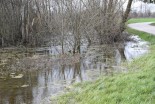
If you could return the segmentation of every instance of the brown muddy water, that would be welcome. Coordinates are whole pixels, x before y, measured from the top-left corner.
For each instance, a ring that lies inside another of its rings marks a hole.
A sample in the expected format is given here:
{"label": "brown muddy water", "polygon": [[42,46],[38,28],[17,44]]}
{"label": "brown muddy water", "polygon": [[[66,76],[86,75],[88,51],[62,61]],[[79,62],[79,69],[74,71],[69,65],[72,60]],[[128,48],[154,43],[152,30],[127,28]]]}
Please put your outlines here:
{"label": "brown muddy water", "polygon": [[[58,94],[62,92],[71,85],[78,82],[88,81],[97,79],[100,75],[104,75],[113,73],[113,70],[109,68],[119,63],[121,57],[118,51],[99,48],[98,49],[94,48],[90,48],[87,53],[86,53],[82,56],[83,55],[72,56],[72,55],[65,57],[66,56],[55,57],[47,55],[40,55],[36,54],[24,56],[21,57],[23,58],[11,58],[15,56],[9,56],[8,61],[4,60],[1,57],[1,61],[0,86],[0,104],[49,104],[53,102],[50,102],[51,96],[57,95]],[[5,60],[7,56],[3,56]],[[6,62],[6,65],[3,65],[4,62]],[[4,72],[8,74],[4,75],[3,74]]]}

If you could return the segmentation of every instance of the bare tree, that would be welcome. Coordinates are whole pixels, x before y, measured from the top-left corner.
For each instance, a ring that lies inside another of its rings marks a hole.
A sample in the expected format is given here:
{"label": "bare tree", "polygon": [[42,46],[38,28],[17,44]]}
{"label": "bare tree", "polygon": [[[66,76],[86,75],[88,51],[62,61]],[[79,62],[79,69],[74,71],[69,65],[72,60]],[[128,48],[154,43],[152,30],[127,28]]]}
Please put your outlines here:
{"label": "bare tree", "polygon": [[1,16],[0,21],[1,25],[0,30],[0,46],[20,45],[31,46],[39,46],[49,43],[47,42],[52,42],[56,46],[61,45],[61,53],[64,54],[67,49],[75,53],[80,53],[81,45],[83,42],[88,41],[89,43],[93,43],[106,44],[104,43],[113,44],[120,37],[125,28],[125,22],[127,21],[128,15],[130,11],[131,5],[133,0],[129,0],[127,8],[125,12],[122,9],[125,2],[122,0],[0,0],[0,10]]}

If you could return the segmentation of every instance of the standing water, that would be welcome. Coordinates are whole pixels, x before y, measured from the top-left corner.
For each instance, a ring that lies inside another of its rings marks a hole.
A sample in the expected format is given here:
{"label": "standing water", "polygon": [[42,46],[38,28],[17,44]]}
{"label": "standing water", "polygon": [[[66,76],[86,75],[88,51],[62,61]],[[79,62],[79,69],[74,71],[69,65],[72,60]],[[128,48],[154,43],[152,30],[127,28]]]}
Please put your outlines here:
{"label": "standing water", "polygon": [[[20,59],[18,56],[19,54],[12,55],[4,54],[2,53],[0,57],[0,104],[49,104],[53,102],[50,102],[51,96],[57,95],[62,92],[71,85],[78,82],[89,81],[97,79],[100,75],[104,75],[111,74],[115,71],[122,70],[126,69],[119,66],[121,61],[121,55],[119,50],[115,48],[111,48],[108,46],[90,46],[84,56],[80,55],[74,55],[62,56],[58,57],[47,55],[40,55],[36,54],[32,55],[26,55],[26,57],[20,54]],[[126,45],[124,53],[127,59],[132,59],[147,52],[148,48],[147,43],[142,45],[139,39],[135,42]],[[134,56],[135,54],[136,52],[136,56]],[[15,57],[16,55],[17,59]]]}
{"label": "standing water", "polygon": [[[100,75],[111,73],[111,71],[109,71],[108,67],[116,61],[113,60],[115,52],[115,51],[111,49],[110,50],[99,48],[90,47],[87,53],[83,57],[79,55],[72,56],[72,55],[67,56],[62,56],[58,57],[47,55],[33,55],[16,59],[11,58],[12,56],[7,59],[12,61],[6,61],[9,63],[4,66],[9,66],[10,69],[5,76],[1,73],[0,80],[0,104],[38,104],[42,103],[46,104],[50,104],[51,102],[50,103],[51,96],[57,95],[63,91],[71,85],[78,82],[88,81],[97,79]],[[7,69],[8,67],[4,67],[4,70]],[[98,53],[99,54],[94,54],[94,53]]]}

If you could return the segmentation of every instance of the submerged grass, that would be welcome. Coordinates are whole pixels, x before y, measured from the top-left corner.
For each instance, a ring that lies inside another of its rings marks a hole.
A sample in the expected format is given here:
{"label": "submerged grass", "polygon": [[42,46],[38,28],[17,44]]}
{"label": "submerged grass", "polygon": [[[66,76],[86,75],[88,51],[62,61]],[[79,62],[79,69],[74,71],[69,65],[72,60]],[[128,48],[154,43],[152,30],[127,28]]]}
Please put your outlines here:
{"label": "submerged grass", "polygon": [[[127,31],[133,34],[137,34],[142,38],[145,40],[149,41],[152,43],[150,51],[150,53],[146,55],[135,60],[127,65],[129,72],[125,73],[115,74],[112,76],[105,76],[100,78],[96,81],[92,82],[87,82],[80,84],[75,85],[73,89],[70,92],[58,97],[57,103],[60,104],[155,104],[155,74],[154,76],[155,70],[155,44],[154,46],[155,37],[149,34],[132,29],[128,28]],[[135,20],[131,19],[129,23],[133,23],[137,21],[137,19]],[[151,20],[146,20],[149,21]]]}

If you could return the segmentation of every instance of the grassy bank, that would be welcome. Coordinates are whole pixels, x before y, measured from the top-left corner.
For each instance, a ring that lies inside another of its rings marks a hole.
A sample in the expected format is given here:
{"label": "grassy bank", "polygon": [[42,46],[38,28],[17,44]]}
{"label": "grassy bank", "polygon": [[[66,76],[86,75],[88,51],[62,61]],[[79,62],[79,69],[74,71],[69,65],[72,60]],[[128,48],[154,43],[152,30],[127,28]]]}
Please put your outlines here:
{"label": "grassy bank", "polygon": [[[145,40],[150,41],[152,44],[150,53],[140,58],[135,60],[126,66],[129,70],[129,72],[125,73],[115,74],[112,76],[105,76],[93,82],[87,82],[80,84],[76,85],[73,89],[73,90],[66,94],[58,98],[57,103],[60,104],[155,104],[155,74],[154,76],[155,70],[155,63],[154,65],[155,59],[155,47],[154,43],[155,37],[149,34],[128,28],[127,30],[131,33],[139,35],[139,36]],[[133,19],[128,22],[129,23],[142,22],[149,22],[153,19],[146,20],[148,19],[137,20],[139,19]]]}

